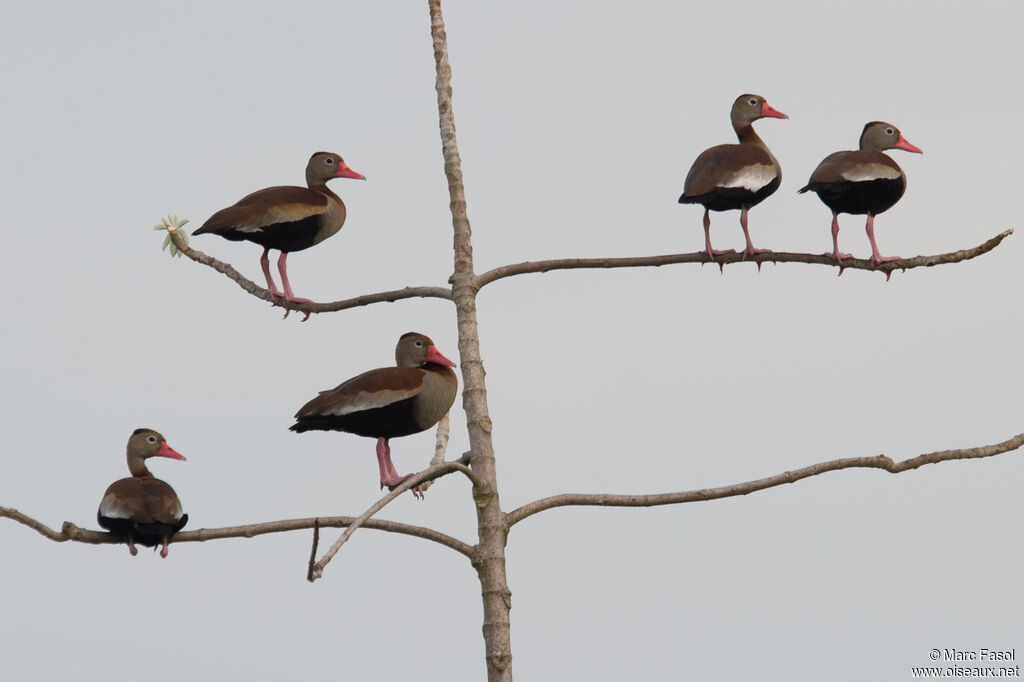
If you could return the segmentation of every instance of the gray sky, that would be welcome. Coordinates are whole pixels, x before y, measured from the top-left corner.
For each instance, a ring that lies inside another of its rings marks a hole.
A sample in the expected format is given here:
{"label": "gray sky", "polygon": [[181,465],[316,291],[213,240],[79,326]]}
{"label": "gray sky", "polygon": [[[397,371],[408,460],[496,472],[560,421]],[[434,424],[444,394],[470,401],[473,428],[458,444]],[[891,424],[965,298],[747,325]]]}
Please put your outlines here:
{"label": "gray sky", "polygon": [[[296,294],[327,301],[409,285],[444,285],[451,271],[451,231],[437,125],[427,4],[333,2],[22,4],[6,8],[0,31],[4,126],[0,183],[7,230],[2,280],[8,292],[0,367],[4,388],[0,500],[56,527],[65,519],[90,528],[104,487],[126,474],[123,445],[135,427],[158,428],[188,462],[156,461],[152,470],[177,488],[193,529],[316,515],[357,515],[379,497],[373,441],[344,434],[287,432],[294,411],[315,394],[363,370],[389,364],[398,335],[421,330],[459,363],[453,309],[446,301],[415,300],[322,316],[301,324],[244,293],[217,272],[164,254],[152,225],[172,211],[200,225],[214,211],[263,186],[301,183],[306,159],[316,150],[338,151],[368,181],[334,181],[350,212],[342,233],[288,261]],[[1021,51],[1016,3],[890,3],[768,3],[460,2],[445,4],[458,130],[478,268],[560,256],[652,255],[701,249],[700,208],[676,204],[688,166],[703,148],[733,140],[727,113],[736,94],[755,91],[792,118],[756,124],[784,168],[781,190],[750,213],[754,244],[778,251],[830,251],[829,212],[815,197],[795,194],[824,154],[854,147],[865,121],[893,122],[925,155],[892,152],[910,178],[905,198],[875,222],[884,255],[934,254],[973,246],[1017,223]],[[661,492],[737,483],[828,459],[885,453],[894,458],[998,442],[1024,430],[1019,233],[977,261],[892,276],[803,265],[704,267],[530,275],[493,284],[477,301],[504,509],[558,492]],[[515,674],[519,680],[904,679],[936,648],[1024,650],[1019,593],[1022,456],[1011,454],[984,461],[949,463],[895,476],[876,471],[843,471],[739,499],[652,510],[560,509],[515,526],[508,546]],[[151,680],[216,679],[278,680],[330,674],[361,680],[483,678],[479,583],[465,559],[430,542],[360,531],[313,586],[304,581],[310,533],[172,546],[169,559],[119,546],[57,544],[1,519],[0,662],[6,680],[97,680],[136,671]],[[432,487],[422,504],[405,495],[381,517],[431,526],[473,542],[475,521],[467,483],[453,476]],[[258,246],[203,235],[192,243],[260,282]],[[395,464],[402,473],[423,467],[432,452],[432,433],[393,441]],[[843,216],[840,247],[862,257],[870,253],[861,217]],[[716,248],[743,245],[734,211],[712,215]],[[449,453],[467,449],[464,414],[456,411]]]}

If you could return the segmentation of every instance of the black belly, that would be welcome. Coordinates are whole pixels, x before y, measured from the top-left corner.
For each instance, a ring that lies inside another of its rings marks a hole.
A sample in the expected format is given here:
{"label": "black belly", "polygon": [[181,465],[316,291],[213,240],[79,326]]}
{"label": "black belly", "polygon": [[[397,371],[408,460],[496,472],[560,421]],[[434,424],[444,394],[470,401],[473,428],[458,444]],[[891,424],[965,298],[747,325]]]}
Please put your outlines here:
{"label": "black belly", "polygon": [[170,538],[187,524],[188,514],[183,514],[176,524],[160,523],[138,523],[128,519],[107,517],[97,514],[97,520],[100,526],[114,533],[127,536],[135,543],[150,547],[154,547],[162,544],[165,538]]}
{"label": "black belly", "polygon": [[897,203],[905,191],[906,181],[902,177],[895,179],[882,179],[854,182],[812,182],[799,191],[814,191],[824,204],[837,213],[877,215],[887,210]]}
{"label": "black belly", "polygon": [[301,220],[284,223],[277,223],[264,227],[260,232],[248,232],[240,230],[228,230],[217,232],[223,237],[229,240],[236,241],[244,240],[254,242],[266,248],[279,250],[283,252],[301,251],[312,246],[317,242],[316,238],[321,228],[320,215]]}
{"label": "black belly", "polygon": [[421,432],[430,427],[422,427],[413,420],[412,402],[414,397],[382,407],[340,415],[314,415],[300,418],[289,429],[298,432],[317,430],[341,431],[372,438],[389,438],[405,436]]}
{"label": "black belly", "polygon": [[750,208],[758,204],[776,191],[780,184],[782,177],[778,176],[772,181],[755,192],[745,188],[718,188],[703,194],[691,196],[681,195],[678,203],[693,203],[700,204],[713,211],[723,211]]}

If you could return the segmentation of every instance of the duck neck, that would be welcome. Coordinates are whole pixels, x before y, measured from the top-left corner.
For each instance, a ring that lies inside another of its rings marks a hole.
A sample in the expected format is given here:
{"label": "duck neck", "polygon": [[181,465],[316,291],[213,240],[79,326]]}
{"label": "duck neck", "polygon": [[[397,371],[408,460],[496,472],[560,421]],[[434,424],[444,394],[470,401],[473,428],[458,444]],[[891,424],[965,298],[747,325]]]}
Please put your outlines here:
{"label": "duck neck", "polygon": [[127,458],[128,468],[133,477],[152,477],[152,473],[148,469],[143,458],[129,455]]}
{"label": "duck neck", "polygon": [[340,201],[340,198],[330,190],[326,183],[320,182],[308,182],[307,184],[310,189],[316,192],[324,195],[336,201]]}
{"label": "duck neck", "polygon": [[767,146],[753,128],[751,124],[747,124],[734,128],[737,136],[741,144],[752,144],[767,150]]}

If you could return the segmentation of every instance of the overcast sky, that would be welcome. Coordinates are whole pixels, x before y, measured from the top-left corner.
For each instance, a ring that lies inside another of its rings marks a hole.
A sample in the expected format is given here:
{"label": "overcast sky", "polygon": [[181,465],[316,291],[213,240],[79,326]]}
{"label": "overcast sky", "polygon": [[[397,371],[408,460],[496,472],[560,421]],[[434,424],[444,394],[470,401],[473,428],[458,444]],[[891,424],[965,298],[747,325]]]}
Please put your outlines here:
{"label": "overcast sky", "polygon": [[[410,285],[444,285],[452,271],[451,220],[440,152],[427,2],[332,2],[20,3],[6,7],[0,33],[3,132],[0,183],[5,229],[0,500],[57,528],[65,519],[90,529],[105,486],[126,474],[124,444],[135,427],[157,428],[188,461],[157,460],[151,469],[176,488],[194,529],[317,515],[357,515],[379,497],[373,441],[341,433],[289,433],[293,412],[318,392],[369,368],[391,364],[398,335],[419,330],[459,363],[454,312],[448,301],[418,299],[325,315],[300,324],[198,263],[168,257],[151,226],[172,211],[199,225],[213,212],[264,186],[300,183],[311,152],[336,151],[368,181],[334,180],[349,220],[337,236],[288,260],[295,293],[323,302]],[[701,207],[677,205],[686,171],[701,149],[734,140],[727,114],[738,93],[757,92],[791,118],[755,124],[784,169],[780,190],[750,213],[757,247],[819,253],[831,250],[828,210],[812,195],[795,194],[826,153],[855,147],[864,122],[894,123],[924,154],[890,153],[909,176],[905,198],[875,221],[882,254],[909,256],[968,248],[1020,223],[1020,3],[816,3],[524,2],[445,2],[456,117],[478,271],[529,259],[692,252],[702,248]],[[503,509],[559,492],[653,493],[738,483],[833,458],[887,454],[894,458],[998,442],[1024,431],[1021,233],[970,263],[883,275],[798,264],[700,267],[535,274],[502,281],[484,289],[477,301]],[[898,475],[845,470],[742,498],[656,509],[557,509],[516,525],[508,542],[514,670],[518,680],[908,679],[933,648],[1024,650],[1020,595],[1023,452],[987,460],[948,463]],[[0,520],[0,677],[11,680],[107,680],[132,674],[152,680],[484,679],[479,582],[465,558],[428,541],[360,531],[312,586],[305,581],[310,532],[171,546],[168,559],[116,545],[56,544],[9,520]],[[422,503],[407,494],[380,515],[476,541],[469,484],[454,475],[435,484]],[[192,243],[261,283],[258,246],[201,235]],[[392,441],[393,460],[402,473],[423,468],[432,453],[432,433]],[[862,216],[841,217],[840,248],[865,258],[870,252]],[[737,212],[713,214],[715,248],[742,247]],[[453,411],[450,457],[468,449],[464,413]]]}

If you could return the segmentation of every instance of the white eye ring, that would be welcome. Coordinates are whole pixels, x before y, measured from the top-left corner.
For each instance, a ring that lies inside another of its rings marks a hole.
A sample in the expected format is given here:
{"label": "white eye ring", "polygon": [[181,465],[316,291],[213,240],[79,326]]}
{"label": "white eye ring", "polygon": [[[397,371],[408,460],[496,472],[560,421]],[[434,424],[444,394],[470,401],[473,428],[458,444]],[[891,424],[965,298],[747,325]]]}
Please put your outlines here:
{"label": "white eye ring", "polygon": [[752,98],[748,100],[748,104],[752,106],[756,106],[758,104],[758,100],[756,98]]}
{"label": "white eye ring", "polygon": [[423,347],[424,343],[420,340],[416,340],[415,343],[416,347]]}
{"label": "white eye ring", "polygon": [[147,437],[146,441],[152,444],[155,444],[157,441],[156,437],[152,435],[151,435]]}
{"label": "white eye ring", "polygon": [[895,133],[895,129],[891,127],[887,127],[889,128],[886,128],[885,133],[887,135],[894,135]]}
{"label": "white eye ring", "polygon": [[333,165],[334,161],[333,157],[326,157],[324,162],[328,165]]}

